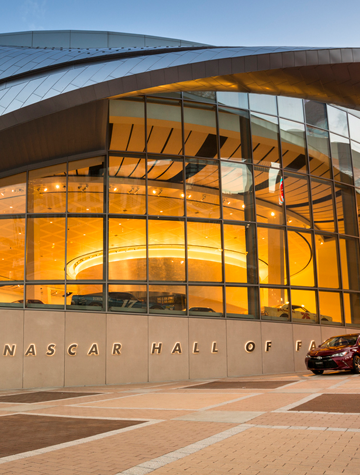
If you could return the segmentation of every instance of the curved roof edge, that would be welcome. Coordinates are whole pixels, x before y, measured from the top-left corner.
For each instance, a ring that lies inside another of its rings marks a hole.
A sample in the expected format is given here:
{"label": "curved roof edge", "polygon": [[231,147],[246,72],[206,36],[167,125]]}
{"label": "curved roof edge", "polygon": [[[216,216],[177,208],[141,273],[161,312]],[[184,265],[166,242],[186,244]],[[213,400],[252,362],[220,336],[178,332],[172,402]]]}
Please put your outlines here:
{"label": "curved roof edge", "polygon": [[20,47],[43,48],[101,48],[163,46],[206,46],[205,44],[186,40],[171,38],[119,32],[82,30],[39,30],[35,31],[30,31],[6,33],[0,34],[0,46],[15,46]]}

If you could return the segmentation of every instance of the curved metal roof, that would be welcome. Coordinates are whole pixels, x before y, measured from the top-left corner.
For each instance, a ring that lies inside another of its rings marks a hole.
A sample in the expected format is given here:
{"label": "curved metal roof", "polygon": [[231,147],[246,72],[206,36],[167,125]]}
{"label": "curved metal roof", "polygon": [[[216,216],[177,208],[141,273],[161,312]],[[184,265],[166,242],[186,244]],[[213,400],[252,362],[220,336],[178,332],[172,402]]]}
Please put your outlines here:
{"label": "curved metal roof", "polygon": [[56,49],[0,46],[0,130],[5,128],[79,105],[110,97],[143,93],[164,92],[174,90],[222,90],[241,91],[309,98],[353,108],[360,108],[360,48],[352,48],[256,47],[234,47],[188,46],[172,47],[115,48],[76,49]]}

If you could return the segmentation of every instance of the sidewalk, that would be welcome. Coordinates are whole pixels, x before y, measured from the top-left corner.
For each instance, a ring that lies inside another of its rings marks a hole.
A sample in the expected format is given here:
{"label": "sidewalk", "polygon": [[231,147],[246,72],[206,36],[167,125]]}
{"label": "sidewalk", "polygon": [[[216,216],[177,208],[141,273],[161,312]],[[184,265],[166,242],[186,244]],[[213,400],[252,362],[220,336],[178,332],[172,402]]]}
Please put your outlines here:
{"label": "sidewalk", "polygon": [[356,475],[360,474],[360,376],[349,373],[330,373],[320,376],[299,374],[259,376],[211,381],[154,383],[120,386],[70,388],[41,391],[17,390],[0,392],[0,475],[50,475],[108,475],[219,474],[269,475],[273,474]]}

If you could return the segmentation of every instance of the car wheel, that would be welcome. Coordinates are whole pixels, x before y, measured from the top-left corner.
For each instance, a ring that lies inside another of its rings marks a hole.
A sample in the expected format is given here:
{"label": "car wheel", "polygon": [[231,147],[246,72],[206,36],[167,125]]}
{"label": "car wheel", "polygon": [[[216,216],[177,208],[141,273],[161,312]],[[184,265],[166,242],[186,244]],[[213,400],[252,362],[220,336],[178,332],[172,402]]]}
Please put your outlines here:
{"label": "car wheel", "polygon": [[310,370],[316,375],[322,375],[324,371],[325,370]]}
{"label": "car wheel", "polygon": [[360,356],[357,354],[355,354],[353,358],[353,370],[352,370],[355,374],[359,374],[360,372]]}

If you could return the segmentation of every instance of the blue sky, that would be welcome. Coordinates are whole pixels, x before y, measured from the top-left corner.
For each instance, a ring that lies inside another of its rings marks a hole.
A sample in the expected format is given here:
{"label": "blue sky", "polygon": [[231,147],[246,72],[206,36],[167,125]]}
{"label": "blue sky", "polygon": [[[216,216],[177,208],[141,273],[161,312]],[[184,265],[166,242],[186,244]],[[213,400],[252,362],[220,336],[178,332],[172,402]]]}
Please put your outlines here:
{"label": "blue sky", "polygon": [[117,31],[180,38],[217,45],[260,45],[335,46],[360,46],[359,30],[360,6],[359,0],[229,0],[222,1],[214,0],[203,1],[145,0],[62,0],[58,1],[44,0],[0,0],[1,13],[0,22],[0,32],[58,29],[100,30]]}

